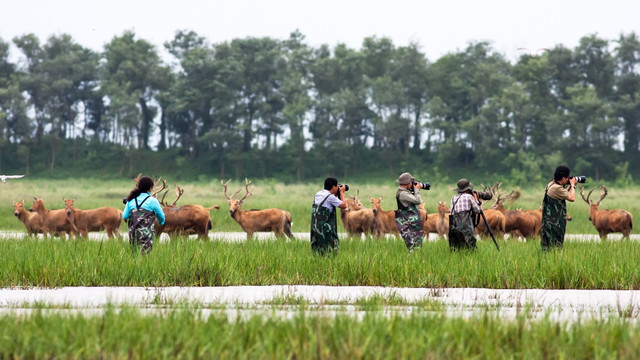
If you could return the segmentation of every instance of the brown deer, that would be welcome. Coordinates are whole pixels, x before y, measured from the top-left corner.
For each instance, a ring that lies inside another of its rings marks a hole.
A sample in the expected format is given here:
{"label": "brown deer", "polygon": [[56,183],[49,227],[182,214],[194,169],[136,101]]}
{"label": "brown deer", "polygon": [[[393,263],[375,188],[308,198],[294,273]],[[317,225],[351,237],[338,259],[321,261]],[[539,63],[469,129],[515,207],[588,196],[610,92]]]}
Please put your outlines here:
{"label": "brown deer", "polygon": [[601,202],[608,194],[607,186],[601,185],[598,191],[603,190],[599,200],[595,203],[589,200],[590,197],[595,188],[590,191],[585,199],[584,194],[584,188],[580,185],[580,194],[585,202],[590,205],[589,212],[589,219],[595,227],[598,232],[601,239],[604,241],[609,233],[621,232],[624,238],[630,239],[629,237],[632,227],[633,218],[631,212],[621,209],[613,209],[615,210],[604,209],[600,210],[599,206]]}
{"label": "brown deer", "polygon": [[347,198],[347,209],[341,209],[341,219],[344,227],[349,237],[357,236],[361,238],[363,233],[364,235],[371,234],[373,230],[374,217],[374,213],[372,209],[365,208],[358,198],[359,194],[359,190],[357,189],[355,197]]}
{"label": "brown deer", "polygon": [[382,195],[380,198],[374,198],[370,197],[374,214],[374,225],[373,234],[375,238],[382,238],[386,234],[390,233],[392,234],[399,235],[399,233],[395,221],[395,211],[386,211],[382,209],[380,204],[383,199]]}
{"label": "brown deer", "polygon": [[428,214],[427,219],[424,223],[423,228],[423,233],[426,239],[429,233],[437,233],[441,237],[445,236],[448,232],[449,223],[448,217],[450,210],[444,202],[438,201],[438,214]]}
{"label": "brown deer", "polygon": [[180,206],[176,206],[177,202],[184,192],[182,187],[175,185],[176,199],[170,204],[165,203],[164,199],[167,193],[165,192],[160,202],[163,207],[163,211],[165,215],[165,223],[161,226],[156,219],[155,224],[155,237],[159,237],[165,231],[170,237],[183,234],[197,234],[199,239],[206,239],[208,235],[208,231],[212,229],[212,224],[210,215],[210,211],[214,209],[218,210],[220,206],[216,205],[210,207],[206,207],[192,204]]}
{"label": "brown deer", "polygon": [[42,220],[42,230],[44,238],[46,238],[48,233],[54,236],[67,233],[71,236],[78,233],[77,228],[71,223],[67,217],[66,210],[64,209],[50,210],[46,208],[42,199],[34,197],[34,201],[30,210],[29,211],[37,213]]}
{"label": "brown deer", "polygon": [[17,202],[13,201],[14,211],[14,215],[24,224],[27,231],[28,236],[32,236],[38,233],[42,233],[42,222],[40,216],[36,213],[27,211],[24,207],[25,202],[24,200],[21,202]]}
{"label": "brown deer", "polygon": [[292,218],[288,211],[273,208],[269,209],[244,211],[241,207],[245,199],[253,193],[249,189],[251,182],[245,179],[245,194],[240,200],[233,200],[233,196],[239,193],[242,189],[239,189],[234,193],[231,196],[227,195],[227,187],[231,179],[227,183],[221,182],[224,190],[223,193],[228,202],[230,215],[241,227],[247,233],[247,241],[253,237],[254,232],[269,232],[273,231],[277,238],[285,235],[290,239],[294,238],[291,232],[291,226]]}
{"label": "brown deer", "polygon": [[112,207],[102,207],[94,209],[82,210],[74,207],[75,198],[70,200],[63,198],[67,219],[77,230],[80,236],[84,238],[88,237],[89,231],[99,231],[106,230],[109,240],[115,237],[122,238],[119,230],[122,220],[122,211]]}
{"label": "brown deer", "polygon": [[505,227],[504,231],[509,233],[513,236],[517,236],[522,235],[525,239],[534,236],[539,229],[537,226],[537,221],[535,216],[520,210],[507,210],[504,206],[504,202],[507,200],[517,200],[520,196],[520,191],[516,190],[512,190],[509,194],[503,194],[501,186],[501,183],[497,183],[492,187],[488,187],[494,195],[494,205],[490,208],[500,211],[506,218]]}

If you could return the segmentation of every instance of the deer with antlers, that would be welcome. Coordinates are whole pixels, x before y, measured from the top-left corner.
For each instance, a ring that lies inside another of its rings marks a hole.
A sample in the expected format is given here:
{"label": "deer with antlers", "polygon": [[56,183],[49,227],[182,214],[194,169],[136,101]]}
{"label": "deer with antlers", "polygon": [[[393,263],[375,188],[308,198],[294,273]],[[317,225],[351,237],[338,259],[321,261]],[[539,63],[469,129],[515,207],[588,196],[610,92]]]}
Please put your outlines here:
{"label": "deer with antlers", "polygon": [[274,232],[277,238],[285,235],[290,239],[294,238],[291,232],[291,224],[292,220],[291,215],[288,211],[274,208],[269,209],[244,211],[242,208],[244,201],[253,193],[249,189],[251,182],[245,178],[245,194],[240,200],[233,200],[233,197],[243,189],[239,189],[230,196],[227,193],[227,187],[231,179],[225,183],[221,181],[223,188],[223,193],[226,198],[229,205],[230,216],[236,221],[247,234],[247,240],[252,239],[254,232]]}
{"label": "deer with antlers", "polygon": [[512,190],[509,194],[504,194],[500,183],[497,183],[488,189],[494,194],[494,203],[491,208],[500,211],[505,217],[505,223],[504,232],[507,232],[514,236],[522,235],[525,239],[534,236],[539,232],[539,228],[537,224],[537,220],[535,216],[521,210],[507,210],[504,206],[505,201],[510,200],[517,200],[520,196],[520,190]]}
{"label": "deer with antlers", "polygon": [[618,232],[622,233],[623,237],[628,239],[633,226],[633,219],[632,215],[629,211],[621,209],[616,209],[612,210],[606,209],[599,209],[599,206],[602,201],[608,194],[608,190],[606,186],[602,185],[599,188],[598,192],[603,191],[599,200],[595,202],[589,199],[595,188],[591,189],[585,199],[584,192],[584,188],[580,185],[580,194],[585,202],[589,205],[589,219],[595,227],[598,232],[601,239],[605,240],[608,234]]}
{"label": "deer with antlers", "polygon": [[164,232],[170,236],[194,234],[198,235],[198,239],[206,239],[208,235],[208,231],[212,229],[212,224],[210,215],[210,211],[214,209],[218,210],[220,205],[215,205],[211,207],[205,207],[201,205],[191,204],[180,206],[176,205],[178,201],[185,191],[182,187],[175,185],[175,189],[176,199],[170,204],[166,203],[165,200],[168,190],[164,190],[167,184],[163,181],[163,187],[159,188],[157,193],[164,191],[160,204],[163,206],[163,211],[165,215],[165,222],[162,226],[156,221],[155,226],[156,232],[155,236],[158,237]]}

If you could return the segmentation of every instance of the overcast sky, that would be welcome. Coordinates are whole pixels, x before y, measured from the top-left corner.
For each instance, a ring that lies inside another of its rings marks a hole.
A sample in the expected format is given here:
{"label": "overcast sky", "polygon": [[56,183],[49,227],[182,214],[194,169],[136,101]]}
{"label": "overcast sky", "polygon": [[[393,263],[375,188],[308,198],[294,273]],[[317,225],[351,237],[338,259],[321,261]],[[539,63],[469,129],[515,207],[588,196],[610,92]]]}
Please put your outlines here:
{"label": "overcast sky", "polygon": [[574,49],[581,37],[596,33],[601,37],[610,40],[616,40],[621,33],[640,32],[640,0],[541,0],[533,1],[511,0],[461,0],[455,1],[403,0],[389,1],[367,0],[229,0],[225,1],[189,0],[174,1],[158,0],[115,0],[103,1],[81,0],[0,0],[0,38],[9,41],[20,34],[35,33],[43,43],[50,35],[68,33],[80,44],[98,51],[115,36],[119,36],[126,30],[133,30],[139,38],[152,42],[163,52],[162,44],[172,39],[176,30],[193,30],[213,43],[217,43],[243,37],[270,37],[283,40],[296,29],[306,36],[307,43],[315,47],[323,44],[334,45],[344,43],[353,48],[360,48],[363,39],[368,36],[389,37],[397,47],[416,42],[432,62],[447,53],[465,49],[468,41],[489,40],[495,49],[512,60],[520,55],[518,48],[550,48],[558,44]]}

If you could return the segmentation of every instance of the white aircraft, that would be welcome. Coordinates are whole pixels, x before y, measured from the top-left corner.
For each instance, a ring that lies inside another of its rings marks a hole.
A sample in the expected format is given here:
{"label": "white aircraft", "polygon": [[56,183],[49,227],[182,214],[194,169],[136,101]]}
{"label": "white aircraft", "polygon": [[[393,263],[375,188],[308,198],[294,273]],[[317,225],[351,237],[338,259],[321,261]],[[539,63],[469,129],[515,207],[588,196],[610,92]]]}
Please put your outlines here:
{"label": "white aircraft", "polygon": [[6,179],[15,179],[24,177],[24,175],[0,175],[0,181],[1,179],[4,184],[6,181]]}

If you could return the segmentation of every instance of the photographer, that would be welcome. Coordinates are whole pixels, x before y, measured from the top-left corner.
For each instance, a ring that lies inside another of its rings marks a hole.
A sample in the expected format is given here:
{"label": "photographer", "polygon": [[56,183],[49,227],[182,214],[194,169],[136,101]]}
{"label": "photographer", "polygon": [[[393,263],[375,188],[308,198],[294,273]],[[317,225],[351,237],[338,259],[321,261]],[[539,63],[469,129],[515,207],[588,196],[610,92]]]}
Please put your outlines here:
{"label": "photographer", "polygon": [[558,166],[555,171],[553,180],[545,187],[545,194],[542,205],[541,247],[545,251],[555,247],[562,248],[566,229],[566,200],[573,202],[575,199],[575,188],[577,181],[576,177],[570,177],[570,169],[565,166]]}
{"label": "photographer", "polygon": [[325,178],[324,185],[324,189],[316,193],[312,207],[312,213],[310,237],[311,248],[316,253],[322,255],[329,252],[337,251],[339,243],[337,232],[336,207],[343,209],[347,207],[344,192],[348,189],[348,185],[339,185],[338,180],[333,177]]}
{"label": "photographer", "polygon": [[473,191],[473,185],[468,180],[463,178],[457,182],[457,193],[451,200],[451,212],[449,228],[449,244],[451,250],[464,249],[476,249],[476,239],[474,235],[474,229],[477,224],[474,220],[481,211],[481,203],[480,199],[489,200],[493,197],[490,191],[485,191],[481,192]]}
{"label": "photographer", "polygon": [[[423,184],[415,181],[417,180],[409,173],[405,172],[398,177],[397,181],[399,187],[396,194],[396,198],[398,210],[395,213],[395,217],[396,225],[409,251],[412,252],[414,248],[420,248],[422,244],[423,226],[423,221],[418,206],[422,201],[419,190],[423,188]],[[426,185],[429,183],[423,183]]]}

